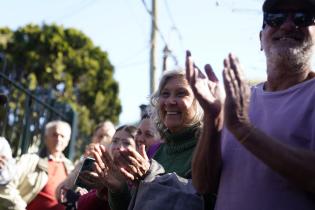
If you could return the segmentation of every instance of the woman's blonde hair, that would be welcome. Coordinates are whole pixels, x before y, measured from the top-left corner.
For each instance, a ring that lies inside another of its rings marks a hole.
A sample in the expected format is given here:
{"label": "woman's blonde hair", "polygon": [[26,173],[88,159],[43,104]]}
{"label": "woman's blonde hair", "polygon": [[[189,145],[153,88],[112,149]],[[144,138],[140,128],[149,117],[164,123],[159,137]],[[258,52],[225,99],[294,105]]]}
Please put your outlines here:
{"label": "woman's blonde hair", "polygon": [[[156,124],[156,126],[161,136],[165,136],[162,134],[164,134],[167,129],[167,128],[162,121],[161,116],[161,112],[158,101],[161,95],[162,90],[170,79],[175,78],[182,78],[186,80],[186,75],[184,70],[182,69],[175,69],[177,70],[173,70],[165,71],[160,80],[157,91],[151,95],[150,99],[151,109],[151,115],[153,120]],[[189,127],[197,125],[201,125],[204,114],[203,110],[200,105],[196,98],[194,97],[193,105],[195,108],[195,115],[191,120],[190,122],[183,126],[185,127]]]}

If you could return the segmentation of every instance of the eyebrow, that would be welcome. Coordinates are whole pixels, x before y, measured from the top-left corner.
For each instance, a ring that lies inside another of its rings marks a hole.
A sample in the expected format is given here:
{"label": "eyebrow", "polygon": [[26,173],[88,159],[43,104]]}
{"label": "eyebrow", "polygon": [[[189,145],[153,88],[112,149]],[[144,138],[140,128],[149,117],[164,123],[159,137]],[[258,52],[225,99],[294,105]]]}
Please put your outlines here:
{"label": "eyebrow", "polygon": [[[125,138],[122,138],[114,137],[113,140],[127,141],[129,142],[129,140]],[[132,138],[131,136],[130,138]]]}

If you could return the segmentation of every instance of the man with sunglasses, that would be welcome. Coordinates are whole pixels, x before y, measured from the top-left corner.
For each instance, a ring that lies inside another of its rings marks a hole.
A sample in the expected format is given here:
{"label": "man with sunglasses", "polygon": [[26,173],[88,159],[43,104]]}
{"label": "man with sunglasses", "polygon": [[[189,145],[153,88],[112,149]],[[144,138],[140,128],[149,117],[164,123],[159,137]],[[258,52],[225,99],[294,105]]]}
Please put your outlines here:
{"label": "man with sunglasses", "polygon": [[[261,47],[266,56],[267,72],[267,81],[252,87],[251,92],[244,78],[239,61],[235,56],[230,54],[228,58],[224,60],[224,69],[223,74],[226,96],[224,107],[222,106],[211,88],[214,84],[208,69],[205,70],[210,75],[208,83],[202,83],[205,78],[190,75],[190,82],[197,98],[204,108],[206,126],[197,145],[192,170],[193,184],[201,194],[217,194],[215,210],[315,210],[315,74],[312,70],[312,64],[311,60],[315,49],[315,0],[265,0],[263,7],[264,17],[262,29],[260,33]],[[222,131],[218,124],[220,106],[224,110],[225,118],[225,125]],[[188,54],[186,67],[188,74],[196,70]],[[205,85],[200,89],[201,84],[207,84],[209,88]]]}

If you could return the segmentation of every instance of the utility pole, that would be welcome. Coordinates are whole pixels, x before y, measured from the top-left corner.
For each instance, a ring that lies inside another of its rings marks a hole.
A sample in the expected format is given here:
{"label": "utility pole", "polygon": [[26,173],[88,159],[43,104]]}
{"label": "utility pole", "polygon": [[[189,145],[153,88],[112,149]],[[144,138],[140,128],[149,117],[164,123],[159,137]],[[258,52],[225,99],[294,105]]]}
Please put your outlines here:
{"label": "utility pole", "polygon": [[151,15],[152,19],[151,26],[151,37],[150,44],[151,42],[150,61],[150,95],[154,93],[156,86],[155,88],[156,74],[156,66],[157,61],[156,56],[156,43],[157,17],[157,5],[156,0],[152,0],[152,4]]}

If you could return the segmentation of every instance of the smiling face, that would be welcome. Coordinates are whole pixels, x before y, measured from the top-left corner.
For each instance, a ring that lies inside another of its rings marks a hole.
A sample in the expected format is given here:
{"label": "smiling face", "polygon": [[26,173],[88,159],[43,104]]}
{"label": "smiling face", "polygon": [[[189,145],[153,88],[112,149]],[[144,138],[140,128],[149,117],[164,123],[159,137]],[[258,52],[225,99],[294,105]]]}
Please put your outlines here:
{"label": "smiling face", "polygon": [[110,153],[112,157],[115,157],[119,155],[119,150],[122,148],[136,148],[135,140],[133,136],[131,136],[129,132],[128,132],[124,129],[122,129],[118,131],[117,130],[112,139],[112,141],[110,147]]}
{"label": "smiling face", "polygon": [[45,135],[45,143],[48,150],[49,154],[60,153],[64,151],[68,144],[70,139],[70,132],[68,128],[62,124],[57,124],[54,126],[50,127],[47,131]]}
{"label": "smiling face", "polygon": [[138,149],[140,145],[144,144],[147,150],[151,145],[152,145],[158,142],[159,140],[157,131],[154,124],[151,119],[146,118],[142,120],[141,121],[138,127],[136,136],[135,138]]}
{"label": "smiling face", "polygon": [[195,99],[192,90],[184,76],[174,76],[176,77],[169,78],[161,89],[160,94],[158,100],[158,104],[159,114],[162,122],[171,132],[175,132],[179,131],[185,127],[191,122],[194,117],[196,113]]}
{"label": "smiling face", "polygon": [[315,26],[313,25],[306,27],[297,27],[293,21],[293,17],[292,13],[302,11],[307,11],[308,5],[304,3],[295,1],[283,4],[279,4],[275,9],[276,11],[283,12],[288,12],[289,15],[285,22],[278,27],[273,27],[266,25],[262,31],[261,36],[261,41],[262,47],[265,52],[266,56],[268,60],[275,60],[285,62],[290,64],[294,66],[302,64],[309,63],[312,55],[312,50],[315,40]]}

